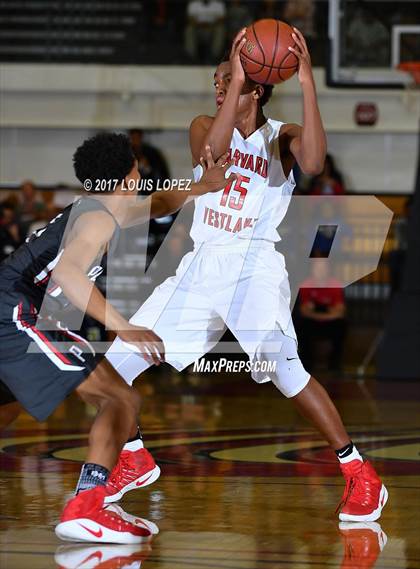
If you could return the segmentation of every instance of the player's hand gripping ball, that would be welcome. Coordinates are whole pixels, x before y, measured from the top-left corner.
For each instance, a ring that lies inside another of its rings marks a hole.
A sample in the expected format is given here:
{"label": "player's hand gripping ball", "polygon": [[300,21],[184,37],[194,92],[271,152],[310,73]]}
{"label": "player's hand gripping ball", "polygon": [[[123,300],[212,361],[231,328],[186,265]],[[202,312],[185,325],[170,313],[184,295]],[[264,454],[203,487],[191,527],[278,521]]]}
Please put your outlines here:
{"label": "player's hand gripping ball", "polygon": [[277,84],[290,78],[297,70],[299,66],[299,59],[288,47],[296,49],[297,45],[292,35],[294,31],[287,23],[273,19],[263,19],[255,22],[248,27],[245,35],[246,41],[241,50],[240,56],[243,67],[247,75],[256,83],[267,84]]}

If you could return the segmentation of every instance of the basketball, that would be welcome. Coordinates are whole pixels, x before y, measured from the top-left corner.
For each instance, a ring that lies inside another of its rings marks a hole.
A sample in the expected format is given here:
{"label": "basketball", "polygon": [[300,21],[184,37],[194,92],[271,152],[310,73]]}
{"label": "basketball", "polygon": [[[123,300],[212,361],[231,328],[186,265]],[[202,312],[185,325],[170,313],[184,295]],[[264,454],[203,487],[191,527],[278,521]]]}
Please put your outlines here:
{"label": "basketball", "polygon": [[248,27],[246,31],[246,41],[241,51],[241,60],[245,71],[250,78],[257,83],[266,84],[276,84],[284,81],[290,78],[298,69],[298,59],[295,54],[289,51],[288,47],[295,47],[295,43],[292,37],[293,29],[287,23],[273,19],[262,19],[255,22]]}

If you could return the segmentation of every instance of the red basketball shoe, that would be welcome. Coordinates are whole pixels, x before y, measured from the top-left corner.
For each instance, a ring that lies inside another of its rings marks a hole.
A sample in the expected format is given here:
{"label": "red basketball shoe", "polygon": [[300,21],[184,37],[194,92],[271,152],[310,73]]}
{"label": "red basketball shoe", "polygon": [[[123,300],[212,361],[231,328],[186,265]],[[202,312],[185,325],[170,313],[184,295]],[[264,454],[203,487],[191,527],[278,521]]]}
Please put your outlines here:
{"label": "red basketball shoe", "polygon": [[363,462],[359,460],[352,460],[351,462],[345,463],[340,463],[340,467],[345,478],[346,484],[342,499],[337,509],[340,521],[349,521],[360,522],[358,521],[373,522],[379,518],[388,498],[388,492],[374,469],[368,461]]}
{"label": "red basketball shoe", "polygon": [[92,489],[83,491],[71,499],[66,505],[63,511],[60,522],[55,529],[56,535],[61,539],[68,541],[80,541],[110,543],[127,544],[141,543],[151,538],[152,534],[150,530],[128,522],[115,513],[104,509],[105,487],[99,486]]}
{"label": "red basketball shoe", "polygon": [[344,552],[341,569],[372,569],[375,565],[379,556],[387,542],[387,536],[378,523],[374,522],[360,522],[356,523],[346,522],[340,522],[339,527],[344,543]]}
{"label": "red basketball shoe", "polygon": [[136,451],[129,451],[123,450],[120,454],[119,459],[117,464],[111,473],[106,486],[106,492],[105,503],[110,503],[120,500],[126,492],[149,485],[156,481],[160,475],[160,468],[156,464],[152,456],[147,449],[143,448]]}

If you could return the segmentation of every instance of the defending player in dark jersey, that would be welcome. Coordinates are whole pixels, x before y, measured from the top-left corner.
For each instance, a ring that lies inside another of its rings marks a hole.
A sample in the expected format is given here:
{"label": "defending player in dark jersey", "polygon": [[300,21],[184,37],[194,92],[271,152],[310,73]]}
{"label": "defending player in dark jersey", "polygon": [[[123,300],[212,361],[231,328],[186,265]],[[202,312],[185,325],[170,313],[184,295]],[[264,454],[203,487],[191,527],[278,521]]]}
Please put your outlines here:
{"label": "defending player in dark jersey", "polygon": [[2,406],[3,426],[12,420],[21,405],[38,420],[45,420],[72,390],[86,402],[96,407],[98,412],[90,433],[87,459],[82,469],[75,496],[66,506],[56,530],[58,536],[65,539],[122,543],[136,543],[151,537],[151,532],[126,521],[116,513],[104,509],[105,484],[124,444],[138,436],[137,418],[139,409],[139,396],[119,376],[103,356],[96,353],[86,340],[56,322],[53,330],[42,329],[38,314],[45,298],[49,298],[62,305],[69,303],[104,324],[126,342],[134,345],[144,356],[157,364],[164,360],[164,350],[160,338],[151,330],[129,324],[108,302],[93,282],[103,269],[103,256],[118,235],[121,226],[127,226],[151,217],[160,217],[176,211],[183,205],[188,195],[196,196],[223,188],[226,184],[225,173],[229,165],[224,158],[214,165],[208,148],[206,176],[199,184],[193,184],[191,192],[164,192],[155,194],[142,202],[136,202],[136,193],[122,190],[122,181],[128,187],[139,180],[138,166],[126,136],[109,133],[98,135],[86,141],[75,151],[74,162],[76,175],[83,184],[87,180],[119,181],[115,191],[93,197],[83,197],[63,211],[44,228],[37,231],[12,255],[0,265],[0,402]]}

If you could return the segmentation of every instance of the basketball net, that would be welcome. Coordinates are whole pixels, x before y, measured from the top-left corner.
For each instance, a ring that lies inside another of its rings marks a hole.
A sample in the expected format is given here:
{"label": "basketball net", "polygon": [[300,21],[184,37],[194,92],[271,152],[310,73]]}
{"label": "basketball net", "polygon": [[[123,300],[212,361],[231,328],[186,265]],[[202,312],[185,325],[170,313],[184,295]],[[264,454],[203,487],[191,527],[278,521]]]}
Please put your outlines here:
{"label": "basketball net", "polygon": [[399,64],[397,68],[399,70],[409,74],[411,77],[411,81],[404,84],[405,91],[404,94],[403,102],[407,109],[415,112],[417,117],[420,117],[420,61],[416,61],[412,62],[404,62]]}

